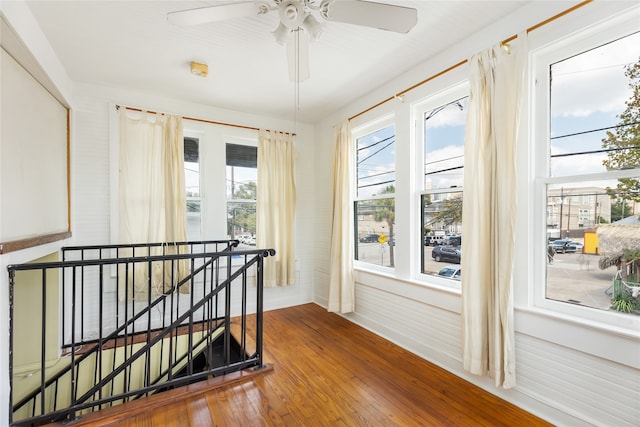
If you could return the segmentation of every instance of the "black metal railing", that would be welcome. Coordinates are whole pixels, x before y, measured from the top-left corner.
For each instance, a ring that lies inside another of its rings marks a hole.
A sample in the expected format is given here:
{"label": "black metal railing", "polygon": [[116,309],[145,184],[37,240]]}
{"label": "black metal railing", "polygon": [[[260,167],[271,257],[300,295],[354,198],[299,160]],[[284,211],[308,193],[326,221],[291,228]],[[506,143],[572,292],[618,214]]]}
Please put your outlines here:
{"label": "black metal railing", "polygon": [[[62,248],[62,261],[13,265],[9,266],[10,298],[10,333],[11,423],[15,426],[74,419],[78,416],[155,392],[249,367],[262,368],[262,291],[264,258],[275,253],[271,250],[237,250],[238,241],[233,240],[163,244],[117,245],[72,247]],[[236,338],[232,337],[231,326],[232,317],[239,326]],[[247,352],[247,341],[255,341],[255,351]],[[37,358],[33,353],[36,346],[40,352]],[[246,316],[254,310],[257,316]],[[249,317],[255,324],[248,324]]]}

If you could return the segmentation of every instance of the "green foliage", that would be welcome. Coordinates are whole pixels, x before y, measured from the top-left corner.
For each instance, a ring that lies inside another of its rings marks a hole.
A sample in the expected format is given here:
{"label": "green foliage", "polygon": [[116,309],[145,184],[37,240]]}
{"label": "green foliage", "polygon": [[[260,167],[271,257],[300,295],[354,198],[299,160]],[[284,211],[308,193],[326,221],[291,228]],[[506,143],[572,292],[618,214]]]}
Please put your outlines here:
{"label": "green foliage", "polygon": [[462,194],[459,194],[454,197],[444,200],[442,203],[441,209],[434,216],[434,222],[438,221],[442,222],[446,226],[461,223],[462,221],[462,207],[463,199]]}
{"label": "green foliage", "polygon": [[620,199],[616,198],[617,196],[614,190],[608,188],[607,192],[615,201],[611,205],[611,221],[614,222],[622,219],[628,216],[632,213],[632,209],[627,200]]}
{"label": "green foliage", "polygon": [[[607,131],[606,136],[602,141],[603,148],[613,149],[607,153],[607,159],[603,160],[603,164],[608,170],[636,168],[640,166],[640,59],[638,62],[625,66],[625,74],[630,80],[629,86],[633,92],[630,97],[625,103],[627,109],[617,117],[621,120],[613,131]],[[615,189],[607,188],[608,194],[625,194],[625,197],[636,202],[640,202],[640,180],[631,178],[624,178],[620,180]]]}
{"label": "green foliage", "polygon": [[[228,224],[228,231],[229,235],[235,235],[235,233],[241,231],[246,232],[255,233],[256,229],[256,211],[254,202],[230,202],[228,205],[228,213],[229,217]],[[233,194],[233,200],[256,200],[257,186],[255,182],[248,182],[239,186]]]}
{"label": "green foliage", "polygon": [[257,184],[253,180],[248,182],[240,185],[237,190],[233,194],[233,199],[238,200],[256,200],[257,188]]}
{"label": "green foliage", "polygon": [[[380,222],[385,221],[391,226],[395,221],[395,198],[389,198],[387,199],[376,199],[372,201],[372,205],[374,208],[373,212],[374,220]],[[380,194],[395,194],[395,187],[392,185],[386,187]]]}
{"label": "green foliage", "polygon": [[636,309],[640,308],[640,304],[638,302],[636,298],[625,292],[623,292],[618,296],[613,298],[611,308],[617,311],[626,313],[630,313]]}
{"label": "green foliage", "polygon": [[625,260],[630,261],[635,260],[639,260],[640,258],[640,249],[623,249],[623,256]]}
{"label": "green foliage", "polygon": [[[395,221],[395,198],[388,198],[384,199],[376,199],[372,200],[373,212],[373,217],[376,222],[386,222],[389,228],[389,233],[388,240],[393,241],[394,232],[393,229]],[[385,187],[380,194],[395,194],[395,187],[392,185],[389,186]],[[393,245],[390,245],[390,266],[394,266],[394,249]]]}

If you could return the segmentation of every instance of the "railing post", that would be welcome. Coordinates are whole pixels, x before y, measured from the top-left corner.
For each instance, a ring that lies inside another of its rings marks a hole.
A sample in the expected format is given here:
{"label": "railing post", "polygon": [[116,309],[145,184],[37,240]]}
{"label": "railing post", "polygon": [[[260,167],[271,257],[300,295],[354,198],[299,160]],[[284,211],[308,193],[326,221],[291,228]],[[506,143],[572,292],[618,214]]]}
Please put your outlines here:
{"label": "railing post", "polygon": [[[9,372],[8,372],[10,383],[13,386],[13,354],[14,316],[13,314],[14,310],[14,295],[15,275],[15,271],[9,267],[9,339]],[[13,423],[13,387],[9,387],[9,423]]]}
{"label": "railing post", "polygon": [[256,310],[256,352],[258,359],[258,365],[257,369],[261,369],[263,366],[263,353],[262,349],[263,345],[263,305],[264,263],[264,254],[261,254],[258,261],[257,270],[257,293]]}
{"label": "railing post", "polygon": [[[224,343],[224,353],[225,351],[224,359],[226,363],[230,363],[231,357],[230,332],[230,321],[231,299],[231,286],[227,285],[225,292],[225,310],[224,317],[225,315]],[[229,283],[231,275],[232,263],[232,256],[227,254],[227,283]]]}

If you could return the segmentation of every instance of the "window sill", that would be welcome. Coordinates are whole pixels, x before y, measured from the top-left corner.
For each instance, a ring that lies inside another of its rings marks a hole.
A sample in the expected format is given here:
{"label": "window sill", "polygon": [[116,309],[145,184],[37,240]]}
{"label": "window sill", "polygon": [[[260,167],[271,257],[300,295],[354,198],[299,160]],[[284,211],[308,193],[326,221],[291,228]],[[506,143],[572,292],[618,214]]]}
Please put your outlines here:
{"label": "window sill", "polygon": [[[569,315],[538,307],[515,307],[515,329],[517,333],[524,334],[602,358],[638,369],[640,368],[640,340],[640,328],[629,328],[617,326]],[[633,324],[639,319],[632,319]]]}
{"label": "window sill", "polygon": [[393,274],[393,270],[385,271],[381,271],[377,269],[366,269],[361,266],[354,266],[354,276],[356,285],[363,286],[390,293],[417,301],[426,304],[457,313],[461,313],[460,289],[432,282],[427,282],[398,278]]}

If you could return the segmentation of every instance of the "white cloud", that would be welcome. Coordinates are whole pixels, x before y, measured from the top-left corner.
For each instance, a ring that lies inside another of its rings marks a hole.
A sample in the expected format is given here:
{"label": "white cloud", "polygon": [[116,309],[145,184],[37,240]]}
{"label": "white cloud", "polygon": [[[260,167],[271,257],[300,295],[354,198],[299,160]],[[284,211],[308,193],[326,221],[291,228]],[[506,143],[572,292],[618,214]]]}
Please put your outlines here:
{"label": "white cloud", "polygon": [[624,102],[630,97],[629,79],[624,74],[624,66],[639,61],[640,53],[640,32],[630,36],[557,63],[552,66],[553,75],[552,86],[552,116],[577,117],[585,117],[597,111],[615,114],[622,112],[625,107]]}
{"label": "white cloud", "polygon": [[[456,167],[462,164],[464,153],[464,147],[459,145],[450,145],[430,152],[426,167],[427,171],[442,170]],[[427,175],[426,186],[429,182],[431,186],[427,188],[448,188],[454,186],[463,186],[463,169],[457,169],[452,171],[444,172],[433,175]]]}

